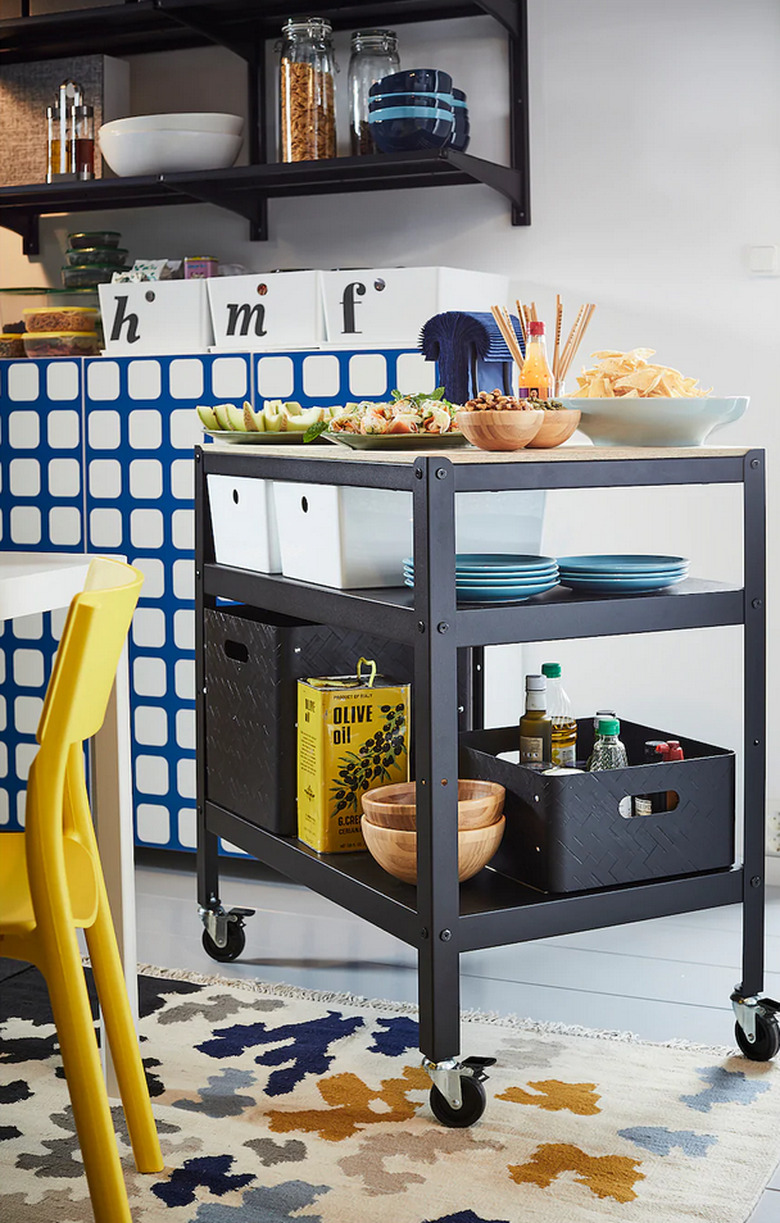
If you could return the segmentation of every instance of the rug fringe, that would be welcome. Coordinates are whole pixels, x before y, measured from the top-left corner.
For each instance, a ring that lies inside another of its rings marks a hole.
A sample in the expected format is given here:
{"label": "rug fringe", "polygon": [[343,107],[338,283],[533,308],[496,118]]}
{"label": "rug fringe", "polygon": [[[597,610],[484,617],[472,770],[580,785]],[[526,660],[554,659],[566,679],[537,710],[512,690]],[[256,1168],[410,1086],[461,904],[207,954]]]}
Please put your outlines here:
{"label": "rug fringe", "polygon": [[[287,997],[322,1003],[334,1003],[340,1005],[366,1006],[394,1014],[418,1015],[418,1005],[387,999],[372,999],[346,992],[311,990],[288,984],[275,984],[247,978],[231,978],[179,969],[172,969],[146,964],[138,964],[138,974],[154,978],[230,987],[265,996]],[[616,1030],[600,1030],[550,1021],[540,1021],[513,1015],[468,1010],[461,1012],[461,1020],[467,1023],[480,1023],[528,1033],[613,1041],[657,1048],[670,1048],[704,1053],[717,1057],[733,1056],[737,1051],[735,1046],[710,1045],[681,1039],[671,1039],[667,1041],[649,1041],[632,1032]],[[84,957],[85,966],[89,964],[89,957]]]}

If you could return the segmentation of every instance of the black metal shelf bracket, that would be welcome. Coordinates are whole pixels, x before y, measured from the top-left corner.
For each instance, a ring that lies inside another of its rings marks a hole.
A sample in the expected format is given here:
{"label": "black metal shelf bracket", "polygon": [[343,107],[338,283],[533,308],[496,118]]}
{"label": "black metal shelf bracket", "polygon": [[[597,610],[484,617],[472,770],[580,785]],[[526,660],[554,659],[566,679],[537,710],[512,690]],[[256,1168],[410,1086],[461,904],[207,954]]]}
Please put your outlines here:
{"label": "black metal shelf bracket", "polygon": [[185,182],[179,181],[171,185],[164,174],[160,178],[161,185],[167,187],[174,193],[191,201],[211,204],[223,208],[247,219],[250,223],[250,241],[265,241],[269,238],[267,198],[261,195],[231,191],[229,187],[213,182],[206,183],[194,178]]}
{"label": "black metal shelf bracket", "polygon": [[[196,18],[190,10],[169,7],[165,0],[154,0],[154,8],[163,14],[166,19],[202,37],[206,40],[223,47],[243,59],[251,60],[254,53],[254,41],[243,41],[234,39],[216,23],[205,20],[200,9]],[[131,3],[135,0],[124,0]]]}
{"label": "black metal shelf bracket", "polygon": [[40,252],[39,224],[40,214],[36,211],[28,211],[4,210],[0,209],[0,227],[10,229],[21,236],[23,254],[28,257],[37,256]]}

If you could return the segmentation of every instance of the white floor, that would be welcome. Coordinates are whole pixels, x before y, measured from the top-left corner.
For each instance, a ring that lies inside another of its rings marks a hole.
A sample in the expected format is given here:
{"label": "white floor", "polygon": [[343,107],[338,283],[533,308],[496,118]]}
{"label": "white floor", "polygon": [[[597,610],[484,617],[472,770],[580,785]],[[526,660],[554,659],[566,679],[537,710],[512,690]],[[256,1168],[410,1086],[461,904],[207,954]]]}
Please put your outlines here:
{"label": "white floor", "polygon": [[[732,1044],[733,1023],[729,995],[740,978],[741,912],[736,906],[466,954],[461,958],[461,1004],[464,1009],[510,1013],[602,1029],[630,1030],[651,1041],[681,1038],[715,1044]],[[164,967],[290,983],[313,989],[345,991],[368,997],[416,1001],[416,960],[411,948],[319,896],[266,871],[254,862],[224,863],[221,891],[222,903],[257,909],[246,925],[247,941],[243,956],[232,964],[217,964],[203,952],[196,902],[194,864],[186,855],[144,856],[137,869],[138,960]],[[766,959],[765,993],[771,997],[780,995],[780,887],[768,893]],[[780,1223],[780,1168],[776,1173],[749,1223]],[[463,1050],[464,1054],[488,1054],[490,1050]]]}

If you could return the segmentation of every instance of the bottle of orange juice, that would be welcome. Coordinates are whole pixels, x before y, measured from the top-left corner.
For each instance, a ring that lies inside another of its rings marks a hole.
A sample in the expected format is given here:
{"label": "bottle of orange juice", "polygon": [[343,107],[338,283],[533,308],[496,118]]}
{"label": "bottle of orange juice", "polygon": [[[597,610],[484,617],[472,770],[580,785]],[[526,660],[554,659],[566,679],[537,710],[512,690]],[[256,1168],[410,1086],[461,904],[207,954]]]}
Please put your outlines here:
{"label": "bottle of orange juice", "polygon": [[518,394],[519,398],[542,399],[551,399],[554,393],[554,381],[547,357],[545,337],[545,324],[539,321],[532,321],[529,325],[525,357],[520,376]]}

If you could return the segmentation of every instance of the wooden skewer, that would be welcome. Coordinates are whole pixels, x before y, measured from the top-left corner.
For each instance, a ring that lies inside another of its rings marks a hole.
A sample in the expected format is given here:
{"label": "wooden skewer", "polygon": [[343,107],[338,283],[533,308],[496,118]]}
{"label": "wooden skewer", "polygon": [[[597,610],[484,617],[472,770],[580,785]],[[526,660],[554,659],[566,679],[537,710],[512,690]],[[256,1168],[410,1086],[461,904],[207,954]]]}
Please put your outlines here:
{"label": "wooden skewer", "polygon": [[538,321],[537,310],[536,303],[532,301],[530,306],[531,314],[531,321],[536,322]]}
{"label": "wooden skewer", "polygon": [[561,381],[563,381],[584,337],[586,331],[596,308],[594,303],[590,303],[583,307],[584,312],[578,324],[572,343],[566,364],[562,367],[561,376]]}
{"label": "wooden skewer", "polygon": [[562,323],[562,304],[560,294],[556,294],[556,311],[555,336],[552,369],[554,380],[556,383],[560,380],[558,370],[559,366],[560,342]]}
{"label": "wooden skewer", "polygon": [[506,308],[502,308],[502,315],[504,320],[508,345],[517,365],[521,370],[524,359],[523,352],[519,345],[509,312]]}
{"label": "wooden skewer", "polygon": [[527,329],[523,305],[518,298],[515,303],[524,345],[527,345]]}
{"label": "wooden skewer", "polygon": [[586,310],[586,305],[583,304],[580,308],[570,331],[567,337],[559,362],[559,380],[563,380],[573,354],[572,349],[579,327]]}
{"label": "wooden skewer", "polygon": [[518,367],[522,369],[523,358],[508,312],[497,306],[491,306],[491,313]]}

